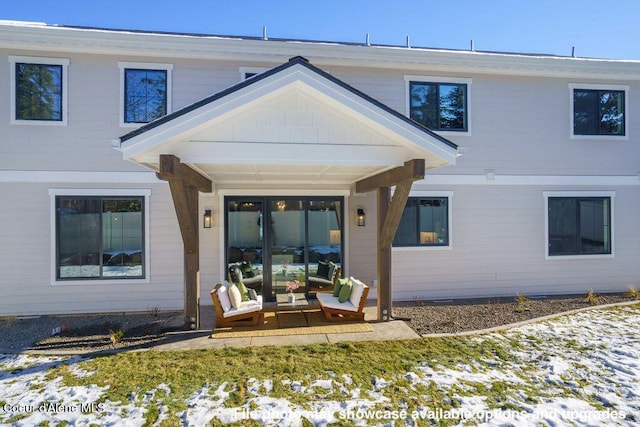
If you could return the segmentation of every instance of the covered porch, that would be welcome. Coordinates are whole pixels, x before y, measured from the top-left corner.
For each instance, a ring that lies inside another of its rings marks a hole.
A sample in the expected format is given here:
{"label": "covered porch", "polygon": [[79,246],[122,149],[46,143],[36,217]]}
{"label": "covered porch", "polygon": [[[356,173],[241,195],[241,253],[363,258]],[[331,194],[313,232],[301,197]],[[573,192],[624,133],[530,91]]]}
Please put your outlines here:
{"label": "covered porch", "polygon": [[[358,195],[372,192],[376,193],[376,209],[366,211],[366,224],[376,242],[375,258],[377,286],[371,290],[377,293],[376,318],[383,321],[390,320],[391,306],[391,244],[413,182],[422,179],[427,171],[454,164],[458,146],[311,64],[303,58],[297,57],[281,65],[244,81],[146,125],[120,138],[117,147],[125,158],[156,171],[158,178],[168,181],[184,245],[184,292],[185,322],[196,327],[201,324],[200,301],[215,283],[228,279],[229,256],[226,197],[297,197],[309,200],[315,197],[341,197],[343,202],[340,237],[344,252],[340,260],[341,275],[348,277],[356,262],[350,251],[350,240],[355,239],[356,217],[359,212]],[[203,217],[207,211],[214,216],[214,231],[205,233]],[[204,261],[209,266],[206,270],[199,268]]]}

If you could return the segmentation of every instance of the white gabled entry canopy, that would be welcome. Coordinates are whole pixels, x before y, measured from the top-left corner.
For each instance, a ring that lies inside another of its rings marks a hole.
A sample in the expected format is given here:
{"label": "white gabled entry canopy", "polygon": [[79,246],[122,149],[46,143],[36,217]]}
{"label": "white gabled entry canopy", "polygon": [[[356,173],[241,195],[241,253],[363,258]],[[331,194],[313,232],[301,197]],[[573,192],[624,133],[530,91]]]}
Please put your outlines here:
{"label": "white gabled entry canopy", "polygon": [[458,146],[312,65],[305,58],[297,57],[283,64],[148,124],[121,137],[119,148],[125,158],[158,171],[160,155],[172,154],[211,180],[215,188],[284,188],[349,189],[357,181],[403,164],[410,159],[424,159],[426,170],[454,164]]}
{"label": "white gabled entry canopy", "polygon": [[[391,241],[396,230],[413,181],[424,177],[425,171],[454,164],[458,146],[307,62],[305,58],[295,57],[288,62],[148,124],[120,138],[120,148],[124,157],[157,171],[159,177],[169,183],[184,243],[185,323],[199,325],[199,254],[198,191],[211,192],[214,184],[217,189],[251,188],[322,189],[353,189],[358,192],[378,191],[378,238],[377,263],[379,319],[389,320],[391,311]],[[392,200],[389,193],[392,186],[397,188]]]}

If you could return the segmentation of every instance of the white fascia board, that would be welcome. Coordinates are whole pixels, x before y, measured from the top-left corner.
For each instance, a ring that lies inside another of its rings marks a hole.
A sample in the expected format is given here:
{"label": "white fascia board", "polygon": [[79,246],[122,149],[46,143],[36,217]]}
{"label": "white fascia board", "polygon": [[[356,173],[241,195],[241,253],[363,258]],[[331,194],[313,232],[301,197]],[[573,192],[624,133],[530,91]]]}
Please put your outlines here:
{"label": "white fascia board", "polygon": [[163,181],[159,180],[154,172],[123,172],[101,171],[92,172],[90,171],[60,171],[40,170],[36,171],[18,170],[4,170],[0,172],[0,183],[73,183],[96,184],[152,184],[163,183]]}
{"label": "white fascia board", "polygon": [[603,186],[640,186],[640,177],[637,175],[619,175],[614,176],[606,175],[595,176],[573,175],[503,175],[495,174],[492,179],[487,179],[486,174],[478,175],[434,174],[427,174],[423,180],[416,181],[414,184],[414,189],[426,189],[431,188],[435,185],[455,185],[472,186],[476,185],[491,186],[547,186],[551,187],[586,186],[590,187]]}
{"label": "white fascia board", "polygon": [[305,164],[312,165],[363,166],[387,166],[391,164],[401,165],[405,161],[409,160],[405,151],[398,147],[392,146],[334,145],[278,143],[230,142],[191,142],[182,147],[176,155],[185,163],[251,164],[300,165],[302,158]]}
{"label": "white fascia board", "polygon": [[[239,37],[202,36],[183,34],[161,34],[83,28],[75,28],[3,22],[0,26],[0,45],[6,48],[23,50],[118,55],[131,55],[139,57],[162,57],[216,60],[255,61],[277,64],[297,55],[304,56],[317,66],[351,66],[438,72],[459,72],[481,74],[574,78],[640,81],[640,61],[565,57],[560,56],[502,53],[393,46],[371,46],[322,42],[246,39]],[[42,40],[48,41],[44,46]]]}

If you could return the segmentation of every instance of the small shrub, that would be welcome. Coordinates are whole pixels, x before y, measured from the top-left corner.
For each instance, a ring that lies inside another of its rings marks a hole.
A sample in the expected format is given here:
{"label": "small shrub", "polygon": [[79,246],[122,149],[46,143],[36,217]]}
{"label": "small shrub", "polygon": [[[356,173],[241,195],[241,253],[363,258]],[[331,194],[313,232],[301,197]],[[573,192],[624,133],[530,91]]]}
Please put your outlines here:
{"label": "small shrub", "polygon": [[529,300],[523,293],[519,293],[516,295],[516,299],[517,305],[516,312],[520,313],[526,311],[531,310],[527,307]]}
{"label": "small shrub", "polygon": [[638,290],[636,286],[635,285],[631,285],[630,287],[629,285],[629,290],[625,293],[624,294],[625,297],[630,298],[635,300],[640,299],[640,295]]}
{"label": "small shrub", "polygon": [[14,326],[17,321],[17,320],[16,316],[10,316],[5,318],[5,325],[9,327]]}
{"label": "small shrub", "polygon": [[586,302],[593,305],[599,303],[601,300],[601,296],[595,293],[593,289],[589,289],[585,298]]}
{"label": "small shrub", "polygon": [[124,336],[124,332],[121,330],[116,331],[110,330],[109,333],[110,339],[113,345],[114,345],[120,342]]}
{"label": "small shrub", "polygon": [[425,303],[423,299],[416,295],[415,294],[412,298],[414,306],[419,307],[425,306]]}
{"label": "small shrub", "polygon": [[161,310],[159,306],[154,306],[154,307],[150,309],[150,314],[152,318],[157,318],[159,315]]}

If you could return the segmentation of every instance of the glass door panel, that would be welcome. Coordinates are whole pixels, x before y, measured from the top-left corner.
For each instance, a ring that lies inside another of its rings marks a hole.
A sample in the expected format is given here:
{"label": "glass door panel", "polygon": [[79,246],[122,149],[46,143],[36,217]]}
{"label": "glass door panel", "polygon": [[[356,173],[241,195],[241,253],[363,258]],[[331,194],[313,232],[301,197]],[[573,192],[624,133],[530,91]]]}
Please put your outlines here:
{"label": "glass door panel", "polygon": [[309,292],[327,292],[333,290],[333,280],[336,275],[340,276],[340,271],[342,267],[342,223],[342,208],[340,200],[323,198],[319,199],[313,199],[309,200],[308,215],[308,282]]}
{"label": "glass door panel", "polygon": [[268,233],[270,244],[271,284],[271,293],[274,298],[277,293],[285,293],[293,287],[298,286],[295,292],[306,293],[305,279],[306,275],[306,231],[305,198],[270,198],[270,227]]}
{"label": "glass door panel", "polygon": [[286,293],[288,285],[294,284],[298,286],[295,292],[310,294],[332,291],[333,278],[340,275],[343,261],[343,199],[339,197],[252,197],[225,197],[226,226],[225,230],[227,277],[230,282],[237,283],[241,280],[248,288],[253,288],[268,301],[274,301],[276,293]]}
{"label": "glass door panel", "polygon": [[241,281],[249,288],[253,288],[260,294],[262,293],[264,264],[263,259],[264,250],[263,203],[261,198],[254,199],[232,199],[226,201],[226,232],[227,240],[226,244],[227,268],[227,275],[230,281],[236,283]]}

